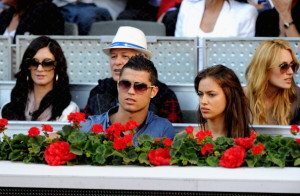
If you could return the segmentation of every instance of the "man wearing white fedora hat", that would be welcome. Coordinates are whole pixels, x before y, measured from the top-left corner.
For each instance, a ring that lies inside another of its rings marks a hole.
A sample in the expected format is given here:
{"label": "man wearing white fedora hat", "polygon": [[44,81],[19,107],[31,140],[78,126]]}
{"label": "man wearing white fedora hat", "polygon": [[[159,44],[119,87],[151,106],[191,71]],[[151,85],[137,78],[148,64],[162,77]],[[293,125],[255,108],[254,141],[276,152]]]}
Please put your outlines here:
{"label": "man wearing white fedora hat", "polygon": [[[103,113],[110,109],[110,108],[119,104],[118,99],[117,83],[119,80],[120,72],[122,68],[128,61],[131,57],[140,54],[144,55],[146,58],[151,59],[152,53],[147,48],[147,43],[145,35],[142,31],[136,28],[127,26],[121,26],[118,30],[111,44],[108,48],[104,48],[103,52],[109,56],[109,59],[112,77],[110,78],[100,79],[97,86],[92,89],[90,93],[85,111],[89,115],[98,115]],[[173,123],[177,123],[182,122],[182,113],[175,93],[162,82],[158,81],[157,86],[159,90],[156,96],[151,99],[149,110],[152,111],[159,116],[166,118]]]}

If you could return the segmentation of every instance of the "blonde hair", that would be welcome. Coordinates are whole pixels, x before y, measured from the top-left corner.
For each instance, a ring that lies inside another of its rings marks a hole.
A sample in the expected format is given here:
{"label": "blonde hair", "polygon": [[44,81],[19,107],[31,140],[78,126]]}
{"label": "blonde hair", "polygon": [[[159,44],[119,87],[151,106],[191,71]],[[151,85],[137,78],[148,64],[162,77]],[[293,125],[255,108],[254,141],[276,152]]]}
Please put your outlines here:
{"label": "blonde hair", "polygon": [[[280,64],[280,59],[279,59],[282,49],[287,50],[290,52],[293,59],[298,64],[295,54],[287,41],[278,39],[279,40],[269,40],[262,42],[256,51],[246,71],[246,78],[248,82],[247,89],[247,94],[252,112],[253,124],[268,124],[267,120],[266,95],[267,90],[269,85],[269,77],[270,69]],[[280,89],[277,93],[274,100],[272,107],[271,116],[278,124],[286,125],[289,123],[291,116],[291,105],[296,97],[295,82],[292,78],[292,87],[288,89]]]}

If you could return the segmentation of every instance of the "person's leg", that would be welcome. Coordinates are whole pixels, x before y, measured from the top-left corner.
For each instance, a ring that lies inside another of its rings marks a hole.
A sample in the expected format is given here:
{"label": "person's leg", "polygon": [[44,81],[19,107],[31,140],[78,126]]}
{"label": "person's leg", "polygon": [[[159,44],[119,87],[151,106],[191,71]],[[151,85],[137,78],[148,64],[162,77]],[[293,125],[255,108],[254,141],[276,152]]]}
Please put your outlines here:
{"label": "person's leg", "polygon": [[60,8],[66,22],[69,22],[76,23],[78,10],[77,5],[74,3],[69,3],[64,6],[63,6]]}
{"label": "person's leg", "polygon": [[162,20],[162,22],[165,26],[166,28],[166,35],[169,36],[174,36],[175,32],[177,18],[179,10],[180,9],[173,9],[175,10],[171,10],[167,12],[166,13]]}
{"label": "person's leg", "polygon": [[109,12],[106,8],[102,8],[98,7],[94,4],[93,3],[89,4],[85,3],[80,3],[80,10],[82,10],[83,11],[79,12],[76,23],[78,24],[79,34],[80,35],[87,35],[90,30],[91,26],[93,22],[104,21],[112,20],[112,18]]}

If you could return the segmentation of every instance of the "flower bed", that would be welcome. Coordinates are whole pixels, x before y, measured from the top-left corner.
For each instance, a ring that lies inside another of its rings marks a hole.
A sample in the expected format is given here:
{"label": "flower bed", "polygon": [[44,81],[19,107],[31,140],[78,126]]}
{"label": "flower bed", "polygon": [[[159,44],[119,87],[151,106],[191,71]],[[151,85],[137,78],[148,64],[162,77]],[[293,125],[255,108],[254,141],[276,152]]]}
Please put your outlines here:
{"label": "flower bed", "polygon": [[[267,167],[276,166],[283,167],[300,166],[300,139],[295,139],[291,137],[274,136],[254,133],[253,131],[249,137],[243,138],[235,138],[219,137],[215,140],[212,139],[212,133],[209,131],[201,131],[194,135],[192,126],[187,127],[182,133],[176,135],[173,141],[167,138],[154,138],[147,135],[143,135],[138,138],[139,145],[134,147],[133,142],[134,129],[139,125],[136,122],[130,121],[123,125],[119,123],[115,123],[105,130],[98,124],[93,126],[90,132],[86,133],[80,132],[80,122],[84,120],[84,115],[80,113],[72,113],[68,118],[72,125],[66,125],[53,136],[53,128],[49,125],[43,125],[41,129],[36,127],[29,128],[27,135],[19,134],[9,137],[4,134],[0,143],[0,160],[22,161],[26,163],[46,163],[49,165],[75,165],[79,164],[102,165],[177,165],[184,166],[188,165],[205,166],[219,166],[227,168],[246,167]],[[0,129],[2,133],[8,123],[6,119],[0,119]],[[292,125],[290,130],[294,134],[298,134],[300,130],[298,126]],[[39,134],[42,130],[43,134]]]}

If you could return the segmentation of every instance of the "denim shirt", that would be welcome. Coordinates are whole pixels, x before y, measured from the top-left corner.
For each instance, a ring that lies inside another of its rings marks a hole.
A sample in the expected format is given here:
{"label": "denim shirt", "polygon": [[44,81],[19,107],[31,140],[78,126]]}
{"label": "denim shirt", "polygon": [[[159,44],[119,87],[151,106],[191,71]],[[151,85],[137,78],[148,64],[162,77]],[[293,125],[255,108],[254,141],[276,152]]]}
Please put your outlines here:
{"label": "denim shirt", "polygon": [[[171,139],[173,139],[175,135],[175,131],[173,126],[172,126],[171,122],[164,118],[158,116],[153,113],[154,112],[149,111],[147,115],[147,117],[144,123],[137,129],[135,134],[133,138],[134,145],[138,145],[138,141],[137,138],[141,135],[146,134],[151,136],[155,138],[157,137],[161,138],[163,137],[167,137]],[[84,132],[88,132],[94,124],[100,124],[102,125],[104,129],[106,129],[112,124],[110,121],[109,116],[112,114],[116,113],[118,111],[118,107],[119,106],[111,108],[108,112],[106,112],[100,115],[89,116],[86,122],[81,123],[81,130]]]}

